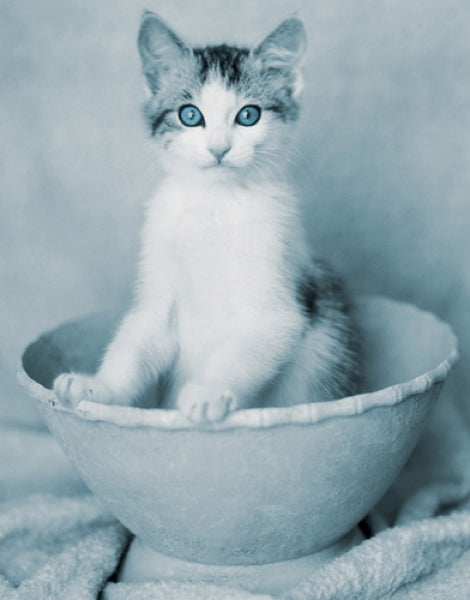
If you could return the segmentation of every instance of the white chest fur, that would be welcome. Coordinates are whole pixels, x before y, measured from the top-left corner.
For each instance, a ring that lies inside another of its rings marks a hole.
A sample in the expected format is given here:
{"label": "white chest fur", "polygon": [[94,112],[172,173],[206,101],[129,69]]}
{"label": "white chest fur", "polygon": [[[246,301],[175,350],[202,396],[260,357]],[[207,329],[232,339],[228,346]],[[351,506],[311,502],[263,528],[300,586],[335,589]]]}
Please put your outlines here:
{"label": "white chest fur", "polygon": [[160,295],[170,289],[175,299],[176,324],[180,359],[185,371],[193,372],[199,368],[199,360],[228,339],[234,339],[239,331],[258,325],[264,314],[271,313],[273,309],[282,314],[298,312],[294,287],[299,265],[292,263],[292,256],[303,257],[306,253],[296,210],[295,201],[287,190],[268,185],[247,187],[199,178],[191,182],[172,179],[164,182],[150,205],[143,238],[141,302],[157,302]]}

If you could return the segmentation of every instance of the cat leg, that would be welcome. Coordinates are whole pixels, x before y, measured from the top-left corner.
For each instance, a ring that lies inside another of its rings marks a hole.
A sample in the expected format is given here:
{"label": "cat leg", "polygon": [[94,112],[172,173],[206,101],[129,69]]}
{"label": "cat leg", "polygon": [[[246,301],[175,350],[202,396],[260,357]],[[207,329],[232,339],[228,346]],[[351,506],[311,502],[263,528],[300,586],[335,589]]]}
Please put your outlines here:
{"label": "cat leg", "polygon": [[251,323],[251,327],[240,328],[232,339],[222,340],[196,378],[190,380],[181,390],[176,400],[177,407],[194,423],[207,423],[221,421],[231,412],[239,408],[246,408],[250,406],[261,389],[291,360],[305,324],[304,318],[299,313],[276,313],[272,315],[265,314],[256,321]]}
{"label": "cat leg", "polygon": [[155,313],[148,310],[138,309],[126,314],[114,338],[108,347],[97,374],[92,376],[76,373],[63,373],[55,379],[53,387],[62,404],[73,408],[84,400],[112,404],[132,404],[135,398],[165,370],[172,362],[176,348],[176,338],[168,316],[164,319],[159,319]]}

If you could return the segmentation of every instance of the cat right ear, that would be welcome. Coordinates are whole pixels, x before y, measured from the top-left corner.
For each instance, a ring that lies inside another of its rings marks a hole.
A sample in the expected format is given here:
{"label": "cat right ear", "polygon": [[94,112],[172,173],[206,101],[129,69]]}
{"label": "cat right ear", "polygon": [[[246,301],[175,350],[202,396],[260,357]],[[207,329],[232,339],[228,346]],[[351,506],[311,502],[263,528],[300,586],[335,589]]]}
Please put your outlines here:
{"label": "cat right ear", "polygon": [[307,43],[307,36],[305,28],[301,20],[295,17],[292,17],[285,20],[256,47],[252,51],[253,56],[267,69],[274,69],[291,74],[292,81],[291,83],[293,97],[297,96],[302,87],[302,78],[300,69],[306,51]]}
{"label": "cat right ear", "polygon": [[191,55],[191,48],[177,36],[158,15],[149,11],[145,11],[143,15],[138,37],[138,46],[142,62],[143,71],[147,81],[150,90],[153,94],[157,92],[160,86],[160,81],[162,76],[178,63]]}

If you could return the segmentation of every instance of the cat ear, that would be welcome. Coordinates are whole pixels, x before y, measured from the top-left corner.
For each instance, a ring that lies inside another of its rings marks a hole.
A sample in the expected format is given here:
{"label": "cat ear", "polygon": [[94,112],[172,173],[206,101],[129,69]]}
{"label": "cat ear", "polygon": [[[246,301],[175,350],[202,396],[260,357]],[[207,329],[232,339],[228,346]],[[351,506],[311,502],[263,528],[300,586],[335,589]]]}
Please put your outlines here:
{"label": "cat ear", "polygon": [[307,36],[305,28],[301,20],[297,18],[293,17],[285,20],[257,46],[252,51],[254,57],[261,61],[264,68],[270,68],[279,70],[289,72],[293,75],[292,88],[293,96],[295,96],[302,90],[302,77],[300,72],[300,68],[307,48]]}
{"label": "cat ear", "polygon": [[191,54],[191,48],[183,41],[155,14],[149,11],[145,11],[143,15],[138,37],[138,46],[142,61],[142,65],[144,74],[151,92],[154,93],[159,89],[161,76],[187,57]]}

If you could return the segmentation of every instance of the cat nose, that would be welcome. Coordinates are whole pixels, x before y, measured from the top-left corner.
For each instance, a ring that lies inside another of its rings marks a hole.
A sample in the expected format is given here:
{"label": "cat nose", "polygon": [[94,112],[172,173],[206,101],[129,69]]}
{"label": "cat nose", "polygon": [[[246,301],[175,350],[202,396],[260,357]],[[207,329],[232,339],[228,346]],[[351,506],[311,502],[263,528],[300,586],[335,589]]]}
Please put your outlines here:
{"label": "cat nose", "polygon": [[208,148],[211,153],[216,159],[219,163],[221,162],[224,156],[228,153],[232,146],[228,145],[223,145],[225,146],[218,146],[210,147]]}

